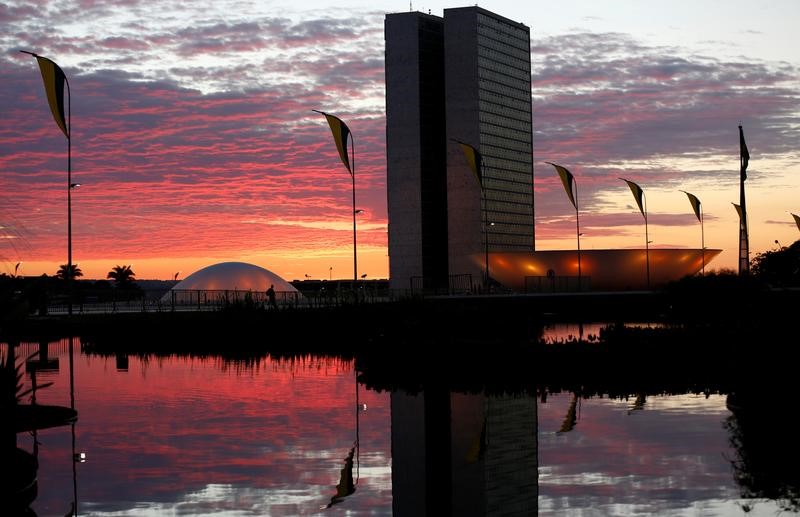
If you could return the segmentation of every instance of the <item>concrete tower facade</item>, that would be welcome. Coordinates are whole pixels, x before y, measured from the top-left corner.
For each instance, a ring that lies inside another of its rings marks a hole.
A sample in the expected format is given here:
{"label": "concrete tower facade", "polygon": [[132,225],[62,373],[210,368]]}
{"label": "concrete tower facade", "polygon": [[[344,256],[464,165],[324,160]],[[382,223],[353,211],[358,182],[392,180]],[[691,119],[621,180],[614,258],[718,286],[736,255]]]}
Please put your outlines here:
{"label": "concrete tower facade", "polygon": [[[386,52],[387,176],[389,227],[390,276],[392,288],[427,287],[446,288],[456,278],[470,278],[474,286],[483,279],[483,262],[475,259],[491,251],[532,251],[534,247],[532,139],[532,116],[529,27],[477,7],[445,9],[443,18],[412,12],[387,15],[385,25]],[[482,184],[476,181],[456,140],[476,147],[483,157]]]}

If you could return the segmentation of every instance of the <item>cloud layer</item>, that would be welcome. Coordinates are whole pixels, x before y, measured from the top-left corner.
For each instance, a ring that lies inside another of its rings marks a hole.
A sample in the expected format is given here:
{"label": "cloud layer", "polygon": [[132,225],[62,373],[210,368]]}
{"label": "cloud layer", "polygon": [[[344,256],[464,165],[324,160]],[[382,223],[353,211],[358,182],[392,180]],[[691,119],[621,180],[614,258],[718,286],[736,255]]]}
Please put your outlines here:
{"label": "cloud layer", "polygon": [[[379,251],[386,246],[385,139],[382,13],[339,11],[337,17],[291,13],[279,16],[252,6],[237,11],[223,4],[211,8],[190,3],[165,3],[154,14],[149,4],[133,1],[83,1],[40,4],[37,9],[14,3],[0,7],[0,65],[4,80],[0,86],[0,169],[3,175],[0,257],[6,268],[20,260],[64,260],[65,235],[66,143],[50,118],[35,61],[17,50],[28,49],[57,60],[69,78],[72,95],[73,180],[84,185],[73,193],[76,256],[85,259],[119,256],[144,258],[252,255],[340,249],[343,257],[352,252],[350,177],[339,161],[326,124],[313,108],[339,114],[355,135],[357,196],[360,219],[359,244]],[[548,243],[571,242],[570,207],[547,160],[569,167],[578,180],[583,222],[616,246],[626,246],[627,226],[639,224],[620,175],[642,183],[657,214],[651,225],[692,225],[692,215],[681,215],[688,206],[659,206],[658,193],[684,189],[727,189],[736,200],[739,121],[745,126],[752,156],[751,177],[798,187],[790,172],[798,170],[798,68],[792,64],[715,58],[678,48],[653,47],[620,33],[578,33],[532,41],[537,237]],[[52,18],[70,21],[53,30]],[[717,215],[714,206],[706,204],[709,220]],[[781,220],[779,212],[763,219]]]}

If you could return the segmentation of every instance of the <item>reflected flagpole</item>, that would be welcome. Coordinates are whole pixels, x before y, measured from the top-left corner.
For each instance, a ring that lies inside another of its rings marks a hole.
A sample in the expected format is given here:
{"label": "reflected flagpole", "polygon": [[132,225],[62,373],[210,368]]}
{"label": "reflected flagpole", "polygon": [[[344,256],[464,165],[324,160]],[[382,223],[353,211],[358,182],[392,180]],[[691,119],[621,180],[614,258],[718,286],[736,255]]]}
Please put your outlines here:
{"label": "reflected flagpole", "polygon": [[645,223],[646,245],[646,268],[647,288],[650,289],[650,274],[649,251],[649,243],[648,220],[646,204],[646,197],[642,188],[634,182],[623,178],[619,178],[627,183],[631,191],[644,218]]}
{"label": "reflected flagpole", "polygon": [[[67,281],[68,297],[68,315],[72,316],[72,294],[74,271],[72,259],[71,191],[74,186],[71,179],[71,94],[68,80],[62,69],[54,62],[48,58],[40,56],[32,52],[20,50],[20,52],[30,55],[36,58],[43,80],[49,106],[55,121],[67,139],[67,200],[68,204],[67,217],[68,251],[67,271],[68,275]],[[64,86],[66,86],[67,96],[66,115],[64,103]]]}
{"label": "reflected flagpole", "polygon": [[704,277],[704,267],[705,263],[704,258],[704,252],[705,248],[704,241],[704,227],[702,207],[700,200],[692,194],[686,191],[681,190],[681,192],[685,193],[687,196],[695,214],[701,226],[701,248],[702,266],[701,273]]}
{"label": "reflected flagpole", "polygon": [[[317,110],[311,110],[324,116],[329,124],[340,158],[350,174],[352,182],[352,207],[353,229],[353,275],[354,281],[353,288],[356,289],[358,279],[357,256],[357,241],[356,218],[357,211],[356,207],[355,186],[355,173],[354,138],[347,125],[339,118],[333,115]],[[351,144],[351,157],[348,159],[347,146],[348,136]]]}
{"label": "reflected flagpole", "polygon": [[577,190],[577,182],[571,172],[564,167],[550,162],[544,162],[553,166],[559,175],[569,199],[575,208],[576,216],[576,234],[577,246],[578,268],[578,290],[581,291],[582,282],[581,259],[580,237],[579,208]]}

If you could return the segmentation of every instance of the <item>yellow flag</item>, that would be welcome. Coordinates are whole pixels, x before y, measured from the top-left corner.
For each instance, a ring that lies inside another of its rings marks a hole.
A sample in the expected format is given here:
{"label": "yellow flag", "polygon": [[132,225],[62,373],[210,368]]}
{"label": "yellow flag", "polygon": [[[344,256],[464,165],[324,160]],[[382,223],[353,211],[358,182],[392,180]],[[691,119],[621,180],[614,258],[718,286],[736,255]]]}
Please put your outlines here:
{"label": "yellow flag", "polygon": [[482,157],[479,151],[471,145],[463,142],[457,141],[461,147],[464,154],[471,169],[479,184],[482,188]]}
{"label": "yellow flag", "polygon": [[559,165],[550,162],[546,162],[554,167],[558,173],[561,179],[562,183],[569,198],[574,207],[577,209],[577,203],[573,188],[573,183],[575,182],[574,177],[570,171],[563,167]]}
{"label": "yellow flag", "polygon": [[337,117],[318,110],[311,110],[325,116],[333,135],[335,143],[341,159],[343,163],[352,176],[353,173],[347,151],[347,140],[351,133],[347,125],[342,120]]}
{"label": "yellow flag", "polygon": [[691,205],[698,220],[701,221],[701,203],[699,199],[691,193],[682,190],[688,197]]}
{"label": "yellow flag", "polygon": [[623,178],[619,178],[627,183],[635,198],[638,206],[642,215],[646,218],[643,202],[643,198],[644,194],[643,191],[639,185],[633,182]]}
{"label": "yellow flag", "polygon": [[56,123],[68,139],[70,138],[69,129],[65,115],[64,98],[64,85],[68,82],[64,73],[60,67],[50,59],[25,51],[21,51],[34,56],[37,60],[43,80],[49,106]]}

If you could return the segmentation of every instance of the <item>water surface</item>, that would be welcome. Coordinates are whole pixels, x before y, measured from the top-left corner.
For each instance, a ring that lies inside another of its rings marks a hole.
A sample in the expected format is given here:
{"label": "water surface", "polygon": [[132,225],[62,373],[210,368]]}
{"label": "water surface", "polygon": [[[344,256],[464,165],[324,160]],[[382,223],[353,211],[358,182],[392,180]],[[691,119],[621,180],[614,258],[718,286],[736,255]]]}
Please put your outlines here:
{"label": "water surface", "polygon": [[[353,361],[327,357],[306,357],[290,360],[265,357],[239,362],[207,357],[100,357],[80,354],[77,339],[73,358],[74,402],[80,417],[76,424],[17,436],[17,445],[39,456],[39,495],[31,507],[39,515],[65,515],[77,499],[78,515],[502,515],[774,515],[777,511],[796,508],[779,499],[745,498],[734,465],[742,452],[732,441],[731,414],[724,394],[632,396],[628,399],[584,398],[571,393],[464,393],[433,386],[417,393],[376,391],[357,383]],[[34,369],[37,383],[54,382],[53,386],[37,391],[37,403],[70,405],[70,372],[67,340],[48,345],[49,369],[28,368],[25,383],[30,386]],[[18,358],[39,347],[35,343],[17,346]],[[86,453],[86,462],[73,462],[73,453]]]}

